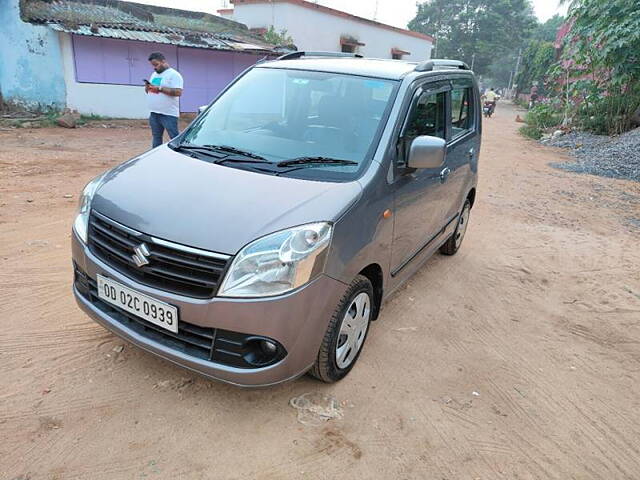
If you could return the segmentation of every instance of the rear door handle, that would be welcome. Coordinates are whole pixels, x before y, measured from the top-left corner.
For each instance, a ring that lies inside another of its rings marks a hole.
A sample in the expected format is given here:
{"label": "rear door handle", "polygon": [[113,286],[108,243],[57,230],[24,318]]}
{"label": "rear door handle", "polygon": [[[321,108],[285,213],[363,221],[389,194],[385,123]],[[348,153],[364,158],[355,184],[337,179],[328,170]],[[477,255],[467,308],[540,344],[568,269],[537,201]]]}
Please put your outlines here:
{"label": "rear door handle", "polygon": [[440,172],[440,176],[441,182],[445,182],[448,176],[451,172],[451,170],[447,167]]}
{"label": "rear door handle", "polygon": [[467,153],[468,157],[471,161],[472,158],[473,160],[474,150],[472,147]]}

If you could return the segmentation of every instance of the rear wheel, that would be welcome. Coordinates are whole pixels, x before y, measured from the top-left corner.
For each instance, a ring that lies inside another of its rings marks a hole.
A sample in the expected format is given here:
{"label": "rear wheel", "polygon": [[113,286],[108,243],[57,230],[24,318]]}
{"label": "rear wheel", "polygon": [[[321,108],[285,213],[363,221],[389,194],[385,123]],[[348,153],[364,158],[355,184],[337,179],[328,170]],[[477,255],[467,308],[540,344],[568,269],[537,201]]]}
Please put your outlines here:
{"label": "rear wheel", "polygon": [[469,200],[466,201],[459,217],[455,231],[449,238],[440,248],[440,253],[447,255],[454,255],[460,247],[465,235],[469,221],[471,205]]}
{"label": "rear wheel", "polygon": [[345,377],[354,366],[360,354],[368,331],[372,313],[373,298],[373,288],[371,282],[364,276],[358,275],[349,286],[339,303],[331,319],[323,340],[315,363],[309,373],[315,377],[330,384]]}

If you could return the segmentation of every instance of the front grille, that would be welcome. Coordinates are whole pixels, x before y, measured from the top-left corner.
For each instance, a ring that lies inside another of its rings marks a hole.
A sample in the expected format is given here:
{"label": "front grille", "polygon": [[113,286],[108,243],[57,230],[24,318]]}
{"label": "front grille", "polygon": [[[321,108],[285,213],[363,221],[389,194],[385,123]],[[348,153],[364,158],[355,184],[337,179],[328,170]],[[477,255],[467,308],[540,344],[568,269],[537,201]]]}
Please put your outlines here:
{"label": "front grille", "polygon": [[[95,255],[115,269],[142,284],[172,293],[198,298],[208,298],[214,296],[229,259],[217,258],[190,251],[158,245],[148,236],[124,227],[96,212],[91,212],[89,224],[89,247]],[[137,266],[134,260],[134,249],[143,242],[149,251],[148,265]]]}
{"label": "front grille", "polygon": [[74,264],[74,283],[79,294],[93,305],[115,321],[140,335],[184,354],[204,360],[245,369],[261,367],[275,363],[286,356],[286,350],[278,343],[278,352],[266,362],[262,362],[255,354],[255,346],[252,342],[256,337],[252,335],[219,329],[203,327],[179,320],[177,333],[172,332],[155,325],[99,298],[96,281],[89,277]]}

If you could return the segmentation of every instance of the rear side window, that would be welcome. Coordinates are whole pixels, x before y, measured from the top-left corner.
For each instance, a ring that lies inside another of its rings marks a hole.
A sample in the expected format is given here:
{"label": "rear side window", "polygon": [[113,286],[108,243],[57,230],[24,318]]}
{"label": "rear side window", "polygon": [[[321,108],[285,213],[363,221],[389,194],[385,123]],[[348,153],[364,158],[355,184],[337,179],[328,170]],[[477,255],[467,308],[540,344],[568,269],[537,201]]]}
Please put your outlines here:
{"label": "rear side window", "polygon": [[465,134],[469,131],[473,130],[473,119],[474,119],[472,90],[471,86],[455,85],[451,92],[451,105],[452,139]]}

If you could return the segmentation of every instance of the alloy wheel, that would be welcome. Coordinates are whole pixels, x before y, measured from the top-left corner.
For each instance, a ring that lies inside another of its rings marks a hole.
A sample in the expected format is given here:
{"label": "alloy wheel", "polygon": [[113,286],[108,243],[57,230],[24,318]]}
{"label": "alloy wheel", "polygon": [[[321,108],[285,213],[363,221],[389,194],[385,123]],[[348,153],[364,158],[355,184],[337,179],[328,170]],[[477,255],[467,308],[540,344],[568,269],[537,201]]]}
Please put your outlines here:
{"label": "alloy wheel", "polygon": [[339,369],[347,368],[353,362],[361,348],[364,341],[369,324],[371,313],[371,300],[367,292],[362,292],[356,295],[347,309],[342,321],[338,340],[336,347],[336,363]]}

